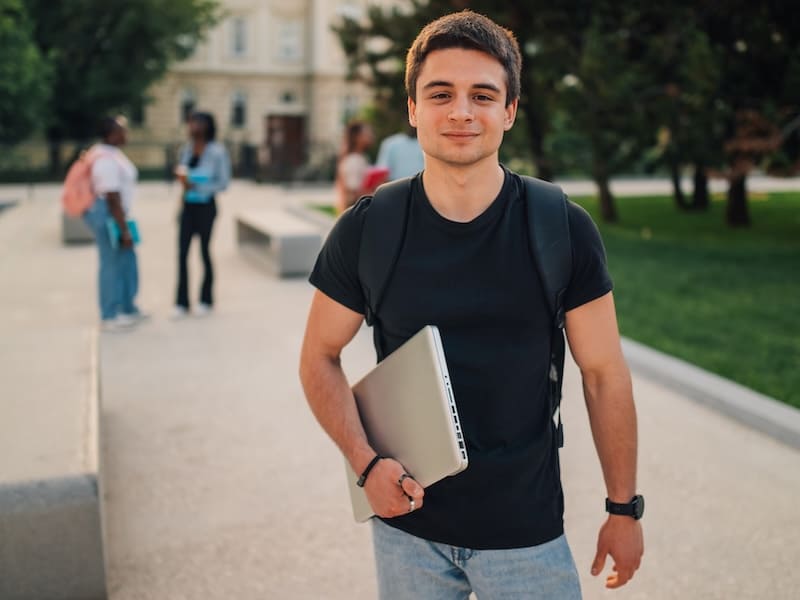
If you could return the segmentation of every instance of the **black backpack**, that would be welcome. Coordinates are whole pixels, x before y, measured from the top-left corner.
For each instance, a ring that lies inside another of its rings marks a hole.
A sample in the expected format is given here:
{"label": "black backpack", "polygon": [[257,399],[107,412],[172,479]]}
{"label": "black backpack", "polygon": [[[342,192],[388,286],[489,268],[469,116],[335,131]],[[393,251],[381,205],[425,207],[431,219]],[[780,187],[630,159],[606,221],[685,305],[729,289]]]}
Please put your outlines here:
{"label": "black backpack", "polygon": [[[526,205],[530,250],[544,288],[552,321],[551,349],[549,371],[549,398],[553,416],[556,420],[558,448],[563,446],[563,427],[560,414],[560,406],[565,350],[564,326],[565,320],[564,295],[572,273],[572,254],[567,214],[568,199],[561,188],[551,183],[521,175],[526,191]],[[413,176],[379,186],[365,215],[359,254],[358,273],[366,301],[365,318],[368,325],[373,327],[374,341],[379,361],[386,357],[380,332],[380,306],[402,251],[406,235]]]}

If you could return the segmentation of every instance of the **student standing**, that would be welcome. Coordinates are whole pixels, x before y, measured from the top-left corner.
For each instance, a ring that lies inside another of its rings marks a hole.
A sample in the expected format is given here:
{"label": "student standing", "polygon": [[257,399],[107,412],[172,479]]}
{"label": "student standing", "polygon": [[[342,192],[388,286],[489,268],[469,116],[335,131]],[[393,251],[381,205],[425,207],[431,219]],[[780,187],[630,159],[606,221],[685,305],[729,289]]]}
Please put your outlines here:
{"label": "student standing", "polygon": [[339,214],[354,204],[361,195],[373,191],[363,189],[364,179],[370,166],[366,153],[374,142],[374,134],[371,127],[363,121],[356,120],[348,123],[345,132],[342,148],[337,165],[335,186],[337,194],[335,208]]}
{"label": "student standing", "polygon": [[231,172],[230,161],[226,148],[216,141],[216,124],[212,115],[204,112],[195,112],[188,119],[189,140],[181,150],[176,174],[182,186],[182,204],[179,223],[178,283],[173,318],[187,317],[190,308],[187,258],[192,238],[198,235],[204,268],[204,272],[199,301],[195,313],[201,316],[209,314],[213,307],[213,284],[214,276],[210,250],[210,243],[214,221],[217,214],[216,195],[228,187]]}
{"label": "student standing", "polygon": [[[426,169],[411,182],[405,238],[378,315],[381,339],[375,341],[389,354],[427,324],[439,326],[470,461],[467,470],[422,489],[392,457],[378,457],[366,438],[340,359],[341,351],[361,328],[367,303],[358,272],[361,233],[372,199],[366,196],[340,218],[322,249],[310,281],[317,287],[309,314],[301,359],[300,374],[312,412],[355,470],[365,478],[364,490],[377,517],[372,523],[380,598],[395,600],[416,598],[461,599],[473,592],[480,598],[571,600],[580,598],[579,578],[564,534],[558,439],[548,395],[552,323],[541,282],[529,251],[524,186],[519,177],[499,164],[498,152],[504,133],[514,125],[520,92],[520,51],[513,34],[483,16],[467,11],[444,16],[424,28],[408,52],[406,67],[409,121],[417,129]],[[637,426],[629,371],[622,356],[610,279],[599,233],[586,212],[570,203],[568,215],[573,261],[572,278],[564,296],[567,338],[582,375],[587,408],[607,490],[606,507],[610,514],[600,529],[592,574],[599,575],[609,555],[615,564],[605,586],[616,589],[631,580],[643,557],[642,502],[636,487]]]}
{"label": "student standing", "polygon": [[[146,317],[135,304],[135,298],[138,292],[138,268],[132,233],[128,226],[128,219],[133,205],[138,171],[120,148],[127,142],[127,127],[124,117],[104,117],[99,124],[100,142],[87,151],[91,164],[91,183],[96,199],[84,216],[85,221],[93,231],[99,255],[98,293],[102,330],[115,331],[130,328]],[[109,227],[110,222],[116,223],[119,239],[112,240],[113,231]]]}

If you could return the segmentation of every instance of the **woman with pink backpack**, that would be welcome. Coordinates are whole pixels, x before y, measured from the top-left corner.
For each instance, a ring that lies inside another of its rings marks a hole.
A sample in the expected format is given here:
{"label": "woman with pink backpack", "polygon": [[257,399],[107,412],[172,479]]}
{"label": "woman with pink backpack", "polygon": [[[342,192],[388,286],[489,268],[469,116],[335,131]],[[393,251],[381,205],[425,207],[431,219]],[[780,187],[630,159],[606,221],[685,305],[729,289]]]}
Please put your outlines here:
{"label": "woman with pink backpack", "polygon": [[[135,222],[129,218],[138,177],[138,170],[119,148],[127,142],[127,129],[124,117],[113,118],[105,117],[100,121],[99,130],[101,141],[90,148],[81,160],[83,164],[73,168],[87,171],[93,199],[82,217],[93,231],[99,253],[98,293],[102,330],[117,331],[130,328],[146,317],[135,304],[135,298],[138,291],[138,268],[134,245],[139,241]],[[71,170],[65,183],[65,195],[69,187]]]}

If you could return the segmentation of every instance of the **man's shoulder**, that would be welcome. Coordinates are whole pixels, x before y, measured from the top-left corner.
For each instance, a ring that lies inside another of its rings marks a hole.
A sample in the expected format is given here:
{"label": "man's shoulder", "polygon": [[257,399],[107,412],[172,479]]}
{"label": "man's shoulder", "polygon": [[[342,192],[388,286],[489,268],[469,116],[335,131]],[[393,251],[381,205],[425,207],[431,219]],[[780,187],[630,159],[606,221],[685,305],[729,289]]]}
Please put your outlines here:
{"label": "man's shoulder", "polygon": [[360,238],[366,217],[373,200],[373,196],[362,196],[354,205],[346,210],[339,216],[334,224],[331,235],[338,237],[348,237],[355,236]]}
{"label": "man's shoulder", "polygon": [[568,222],[571,230],[584,228],[588,227],[596,229],[596,224],[590,213],[581,205],[571,200],[567,199],[567,208]]}
{"label": "man's shoulder", "polygon": [[374,195],[364,195],[351,207],[339,216],[331,233],[335,238],[361,241],[365,230],[367,231],[368,243],[382,245],[393,238],[393,231],[401,229],[411,192],[414,176],[390,182],[380,186]]}

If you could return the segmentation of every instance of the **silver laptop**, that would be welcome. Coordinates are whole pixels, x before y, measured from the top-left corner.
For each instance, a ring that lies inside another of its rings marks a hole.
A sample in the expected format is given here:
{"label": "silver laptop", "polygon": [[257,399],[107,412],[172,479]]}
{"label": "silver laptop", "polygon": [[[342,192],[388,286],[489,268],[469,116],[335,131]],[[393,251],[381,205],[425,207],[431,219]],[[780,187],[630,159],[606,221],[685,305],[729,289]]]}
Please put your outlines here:
{"label": "silver laptop", "polygon": [[[370,444],[379,455],[396,459],[424,487],[464,470],[469,462],[439,332],[435,326],[426,326],[377,366],[353,387],[360,416]],[[356,485],[358,477],[347,463],[347,475],[355,520],[362,522],[368,520],[373,514],[364,490]]]}

